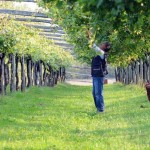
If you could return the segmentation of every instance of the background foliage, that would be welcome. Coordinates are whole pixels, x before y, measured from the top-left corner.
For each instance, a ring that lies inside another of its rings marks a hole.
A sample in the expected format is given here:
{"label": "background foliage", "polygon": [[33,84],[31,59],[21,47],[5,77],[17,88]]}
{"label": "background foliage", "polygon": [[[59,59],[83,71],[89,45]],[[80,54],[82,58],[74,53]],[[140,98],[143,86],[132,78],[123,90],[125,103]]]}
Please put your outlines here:
{"label": "background foliage", "polygon": [[29,27],[27,27],[22,23],[14,21],[13,19],[11,20],[6,17],[2,17],[1,19],[0,17],[0,51],[1,53],[5,53],[7,55],[11,53],[13,53],[21,56],[23,55],[26,57],[31,56],[34,62],[35,61],[42,60],[45,64],[49,64],[53,69],[57,69],[62,66],[68,66],[73,60],[73,58],[70,53],[69,53],[65,51],[61,48],[57,46],[51,41],[46,38],[46,37],[38,35],[40,34],[38,33],[41,32],[36,29]]}
{"label": "background foliage", "polygon": [[39,3],[43,6],[49,9],[49,15],[54,18],[54,22],[59,23],[64,29],[68,35],[68,40],[75,45],[75,53],[79,59],[85,62],[90,63],[91,58],[94,54],[91,50],[91,46],[94,41],[97,43],[108,40],[112,45],[112,49],[110,53],[109,61],[110,63],[118,66],[122,66],[126,65],[132,61],[142,57],[144,57],[145,53],[150,52],[150,43],[148,39],[150,38],[150,5],[149,0],[131,0],[133,1],[125,0],[79,0],[40,0]]}

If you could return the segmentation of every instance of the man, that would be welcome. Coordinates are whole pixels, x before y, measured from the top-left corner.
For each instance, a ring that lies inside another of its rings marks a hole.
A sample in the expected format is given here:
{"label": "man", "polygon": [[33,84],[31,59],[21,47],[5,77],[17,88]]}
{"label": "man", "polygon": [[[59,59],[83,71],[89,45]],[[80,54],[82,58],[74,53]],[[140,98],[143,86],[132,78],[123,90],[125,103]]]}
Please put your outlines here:
{"label": "man", "polygon": [[99,47],[94,44],[93,47],[98,55],[93,58],[92,60],[91,73],[93,81],[93,91],[92,91],[95,104],[95,106],[97,110],[97,112],[104,112],[105,107],[104,105],[103,92],[104,76],[109,73],[107,72],[106,57],[107,53],[110,49],[110,43],[108,42],[103,42],[103,43],[99,45]]}

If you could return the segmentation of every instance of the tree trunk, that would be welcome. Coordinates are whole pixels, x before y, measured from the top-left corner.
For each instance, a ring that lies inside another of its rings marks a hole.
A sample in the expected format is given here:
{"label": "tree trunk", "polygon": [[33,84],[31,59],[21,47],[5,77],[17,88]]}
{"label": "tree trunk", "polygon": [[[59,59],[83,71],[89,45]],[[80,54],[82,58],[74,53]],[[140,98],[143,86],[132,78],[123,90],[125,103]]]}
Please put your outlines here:
{"label": "tree trunk", "polygon": [[143,83],[143,62],[140,58],[140,83]]}
{"label": "tree trunk", "polygon": [[124,85],[126,81],[126,71],[124,67],[123,69],[123,81]]}
{"label": "tree trunk", "polygon": [[39,85],[42,86],[43,85],[42,72],[42,61],[39,61]]}
{"label": "tree trunk", "polygon": [[128,66],[128,84],[132,83],[131,82],[131,68],[129,64]]}
{"label": "tree trunk", "polygon": [[56,71],[54,71],[53,74],[53,80],[55,81],[53,81],[55,86],[56,82]]}
{"label": "tree trunk", "polygon": [[64,83],[66,76],[66,74],[65,67],[61,68],[63,69],[62,72],[62,78],[63,76],[62,80]]}
{"label": "tree trunk", "polygon": [[145,83],[148,83],[149,81],[149,74],[150,76],[149,67],[150,67],[149,64],[150,66],[149,57],[150,56],[146,55],[145,65],[144,69],[145,67]]}
{"label": "tree trunk", "polygon": [[19,81],[18,68],[18,64],[19,58],[16,54],[16,90],[20,89],[19,88]]}
{"label": "tree trunk", "polygon": [[55,84],[57,84],[59,80],[59,71],[56,71],[56,79]]}
{"label": "tree trunk", "polygon": [[120,82],[123,82],[123,70],[121,66],[120,69]]}
{"label": "tree trunk", "polygon": [[15,55],[14,54],[10,54],[11,60],[11,77],[10,90],[11,92],[15,92],[16,90],[16,79],[15,74],[16,76],[16,70],[15,59]]}
{"label": "tree trunk", "polygon": [[27,61],[27,76],[28,80],[27,87],[31,87],[32,85],[32,62],[31,58],[28,58]]}
{"label": "tree trunk", "polygon": [[136,69],[136,84],[138,84],[139,80],[139,63],[140,62],[136,61],[136,67],[135,65]]}
{"label": "tree trunk", "polygon": [[9,69],[8,64],[5,64],[4,68],[4,72],[5,84],[5,92],[6,90],[6,89],[9,83]]}
{"label": "tree trunk", "polygon": [[126,69],[126,84],[129,84],[129,65]]}
{"label": "tree trunk", "polygon": [[147,81],[147,69],[148,69],[146,61],[144,61],[143,64],[143,83],[146,83]]}
{"label": "tree trunk", "polygon": [[24,61],[24,54],[21,58],[21,91],[23,91],[24,93],[26,85],[25,82],[26,82],[25,79],[25,74]]}
{"label": "tree trunk", "polygon": [[148,57],[148,81],[150,84],[150,54]]}
{"label": "tree trunk", "polygon": [[52,88],[54,85],[54,72],[52,68],[51,67],[50,65],[49,68],[49,72],[50,74],[49,79],[49,83],[51,84],[49,84]]}
{"label": "tree trunk", "polygon": [[60,76],[60,82],[62,82],[62,73],[61,69],[62,71],[61,67],[62,68],[61,66],[59,70],[60,74],[59,72]]}
{"label": "tree trunk", "polygon": [[1,95],[5,95],[5,91],[6,93],[5,88],[5,81],[4,72],[4,68],[5,60],[4,62],[5,55],[6,54],[2,53],[0,55],[0,93]]}
{"label": "tree trunk", "polygon": [[49,74],[47,74],[47,82],[48,80],[47,85],[51,87],[51,75]]}
{"label": "tree trunk", "polygon": [[44,86],[46,86],[47,85],[46,80],[46,66],[44,62],[43,64],[44,68],[43,77]]}
{"label": "tree trunk", "polygon": [[33,73],[34,83],[35,87],[37,84],[37,65],[35,61],[34,65],[34,69]]}

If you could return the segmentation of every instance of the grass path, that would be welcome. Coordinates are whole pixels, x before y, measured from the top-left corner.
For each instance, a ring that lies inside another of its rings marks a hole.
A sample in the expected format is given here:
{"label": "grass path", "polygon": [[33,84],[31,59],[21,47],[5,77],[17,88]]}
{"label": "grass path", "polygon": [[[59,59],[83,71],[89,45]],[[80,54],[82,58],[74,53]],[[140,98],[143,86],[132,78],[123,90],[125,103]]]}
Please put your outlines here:
{"label": "grass path", "polygon": [[106,112],[102,114],[97,114],[94,107],[94,104],[91,93],[91,86],[76,86],[64,84],[60,84],[54,88],[39,88],[35,87],[27,90],[25,93],[17,92],[0,98],[0,150],[131,150],[150,150],[150,104],[147,99],[146,93],[143,89],[133,86],[124,86],[120,84],[106,85],[104,94],[106,106]]}

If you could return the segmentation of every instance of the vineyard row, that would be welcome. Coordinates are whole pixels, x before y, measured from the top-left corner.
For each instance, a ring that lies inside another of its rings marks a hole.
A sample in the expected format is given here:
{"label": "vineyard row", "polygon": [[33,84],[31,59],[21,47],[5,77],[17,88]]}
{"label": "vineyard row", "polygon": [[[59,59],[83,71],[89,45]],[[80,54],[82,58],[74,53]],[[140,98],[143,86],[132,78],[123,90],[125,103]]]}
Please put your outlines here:
{"label": "vineyard row", "polygon": [[10,91],[13,92],[17,91],[17,90],[21,89],[21,91],[26,91],[24,90],[28,87],[35,86],[48,86],[52,87],[57,84],[58,80],[59,81],[63,82],[65,79],[65,67],[61,67],[57,70],[53,70],[51,66],[48,64],[46,64],[42,61],[33,62],[32,58],[30,57],[24,57],[24,55],[20,57],[16,54],[17,55],[11,54],[9,54],[9,57],[6,57],[5,53],[0,53],[0,95],[5,95],[9,90],[9,85],[10,87]]}
{"label": "vineyard row", "polygon": [[115,70],[116,81],[123,82],[121,83],[128,84],[133,83],[137,84],[150,83],[150,55],[147,55],[144,60],[140,59],[136,61],[131,62],[126,68],[122,67],[117,67]]}

